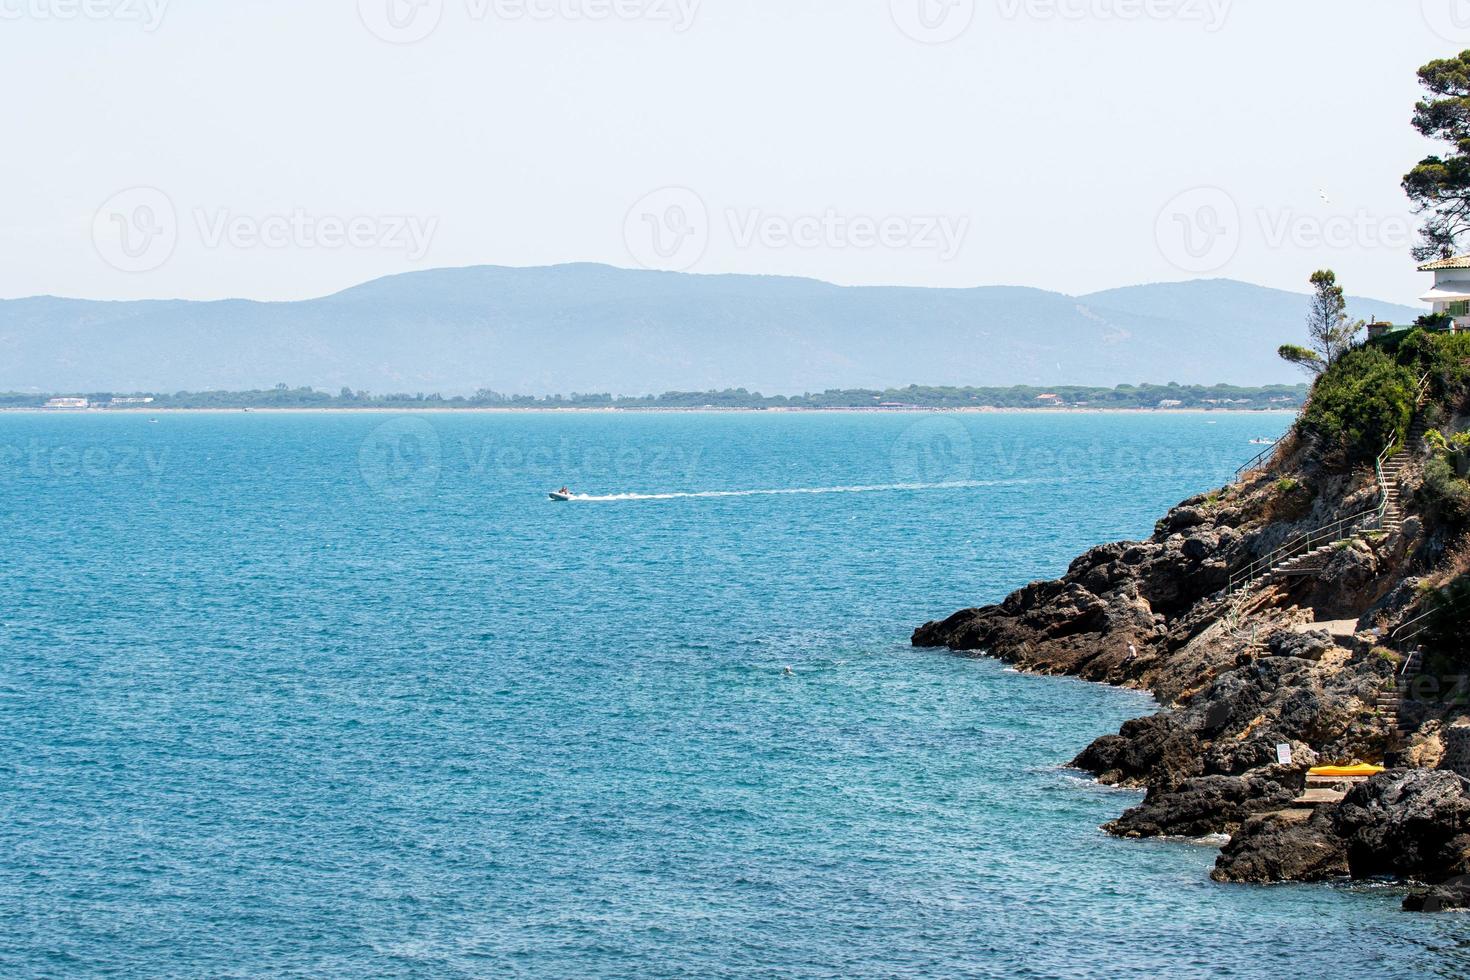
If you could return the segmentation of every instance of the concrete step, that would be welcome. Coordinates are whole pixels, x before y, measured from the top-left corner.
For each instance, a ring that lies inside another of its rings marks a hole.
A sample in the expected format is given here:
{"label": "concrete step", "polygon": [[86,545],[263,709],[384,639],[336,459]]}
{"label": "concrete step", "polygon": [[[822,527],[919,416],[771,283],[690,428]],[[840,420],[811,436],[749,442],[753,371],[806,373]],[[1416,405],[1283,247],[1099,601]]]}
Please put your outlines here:
{"label": "concrete step", "polygon": [[1335,805],[1342,802],[1346,795],[1343,791],[1322,787],[1315,787],[1307,790],[1294,801],[1293,805],[1300,807],[1314,807],[1328,805]]}

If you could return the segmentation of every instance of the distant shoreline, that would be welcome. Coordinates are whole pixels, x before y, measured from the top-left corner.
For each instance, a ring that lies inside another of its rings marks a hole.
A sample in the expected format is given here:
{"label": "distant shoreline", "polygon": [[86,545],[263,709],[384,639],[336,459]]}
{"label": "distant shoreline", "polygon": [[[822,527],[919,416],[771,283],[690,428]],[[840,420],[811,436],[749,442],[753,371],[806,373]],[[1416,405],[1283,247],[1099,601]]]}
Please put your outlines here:
{"label": "distant shoreline", "polygon": [[885,415],[944,414],[1107,415],[1112,414],[1191,415],[1296,415],[1300,408],[1175,408],[1005,407],[819,408],[797,407],[758,408],[733,407],[669,408],[647,407],[348,407],[244,408],[210,407],[192,408],[102,408],[72,409],[33,407],[0,407],[0,414],[23,414],[94,417],[112,415],[144,416],[210,414],[238,415],[243,414],[390,414],[564,414],[587,415],[612,414],[850,414]]}

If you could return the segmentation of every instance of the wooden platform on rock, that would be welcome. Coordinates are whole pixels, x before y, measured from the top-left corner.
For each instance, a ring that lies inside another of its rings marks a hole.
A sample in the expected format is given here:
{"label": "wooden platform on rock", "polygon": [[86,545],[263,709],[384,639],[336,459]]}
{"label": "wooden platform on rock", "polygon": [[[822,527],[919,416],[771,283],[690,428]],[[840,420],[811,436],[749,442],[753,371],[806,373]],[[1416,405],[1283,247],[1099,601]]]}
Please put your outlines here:
{"label": "wooden platform on rock", "polygon": [[1313,807],[1325,805],[1334,805],[1340,803],[1347,796],[1344,792],[1328,788],[1316,787],[1308,789],[1293,802],[1293,806]]}

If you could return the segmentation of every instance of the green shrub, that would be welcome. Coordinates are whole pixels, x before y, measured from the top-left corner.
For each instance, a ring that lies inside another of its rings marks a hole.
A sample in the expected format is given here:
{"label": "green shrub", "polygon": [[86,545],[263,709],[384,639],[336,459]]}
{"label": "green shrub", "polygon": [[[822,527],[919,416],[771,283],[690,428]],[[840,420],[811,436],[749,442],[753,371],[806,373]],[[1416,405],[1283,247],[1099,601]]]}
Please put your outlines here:
{"label": "green shrub", "polygon": [[1441,431],[1431,430],[1426,433],[1425,441],[1431,451],[1445,460],[1456,474],[1463,477],[1470,473],[1470,431],[1451,434],[1447,436]]}
{"label": "green shrub", "polygon": [[1397,361],[1412,371],[1417,378],[1427,373],[1430,378],[1430,396],[1435,402],[1458,407],[1463,404],[1470,391],[1470,334],[1433,333],[1417,330],[1408,334],[1396,350]]}
{"label": "green shrub", "polygon": [[1463,527],[1470,523],[1470,484],[1458,476],[1450,461],[1442,456],[1434,456],[1425,464],[1422,494],[1426,505],[1449,524]]}
{"label": "green shrub", "polygon": [[1429,625],[1422,638],[1425,649],[1460,666],[1470,663],[1470,629],[1466,629],[1466,621],[1470,616],[1470,576],[1462,576],[1430,598],[1432,612],[1429,618]]}
{"label": "green shrub", "polygon": [[1411,422],[1416,400],[1416,378],[1412,371],[1375,347],[1364,347],[1347,353],[1323,373],[1314,386],[1310,401],[1297,426],[1302,434],[1319,438],[1324,456],[1341,455],[1348,465],[1374,460],[1390,441],[1401,441]]}
{"label": "green shrub", "polygon": [[1374,646],[1371,651],[1371,655],[1396,667],[1402,663],[1403,658],[1401,654],[1389,648],[1382,646]]}

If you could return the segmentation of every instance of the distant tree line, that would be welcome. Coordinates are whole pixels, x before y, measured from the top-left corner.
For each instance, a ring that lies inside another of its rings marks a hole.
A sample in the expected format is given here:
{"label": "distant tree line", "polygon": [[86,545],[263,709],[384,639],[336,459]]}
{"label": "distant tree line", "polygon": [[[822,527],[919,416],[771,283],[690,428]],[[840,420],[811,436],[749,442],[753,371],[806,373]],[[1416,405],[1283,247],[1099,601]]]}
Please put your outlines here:
{"label": "distant tree line", "polygon": [[539,396],[502,394],[485,388],[470,396],[409,393],[374,394],[343,388],[336,394],[307,387],[293,388],[283,384],[264,390],[160,393],[134,392],[68,392],[44,394],[0,393],[0,408],[42,407],[53,396],[85,397],[95,406],[107,407],[113,398],[153,398],[151,403],[118,406],[129,409],[309,409],[313,408],[366,409],[499,408],[737,409],[1058,408],[1147,409],[1169,408],[1258,410],[1299,408],[1305,400],[1307,386],[1158,385],[1144,384],[1112,387],[1058,386],[963,387],[919,386],[883,389],[837,389],[794,396],[766,395],[741,388],[701,392],[672,392],[642,396],[616,396],[606,393]]}

